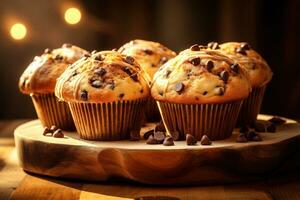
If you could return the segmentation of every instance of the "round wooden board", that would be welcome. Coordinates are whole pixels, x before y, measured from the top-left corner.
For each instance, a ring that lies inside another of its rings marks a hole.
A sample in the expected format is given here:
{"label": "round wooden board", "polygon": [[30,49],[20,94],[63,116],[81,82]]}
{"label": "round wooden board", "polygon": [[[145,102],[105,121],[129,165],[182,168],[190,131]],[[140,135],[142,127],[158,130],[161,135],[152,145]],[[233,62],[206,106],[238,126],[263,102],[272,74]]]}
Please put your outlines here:
{"label": "round wooden board", "polygon": [[[118,141],[110,142],[88,141],[80,139],[76,133],[70,132],[65,132],[65,138],[55,138],[42,135],[43,128],[38,120],[28,122],[18,127],[15,131],[15,140],[19,158],[20,164],[24,170],[29,172],[56,177],[60,177],[83,180],[98,181],[106,181],[112,179],[126,179],[148,184],[209,184],[237,182],[262,178],[272,173],[284,164],[288,162],[288,158],[299,153],[300,137],[300,124],[288,119],[286,124],[278,126],[276,133],[260,133],[264,141],[258,142],[236,143],[235,140],[238,133],[235,131],[230,139],[219,141],[214,141],[211,146],[187,146],[185,141],[176,141],[174,146],[152,145],[146,145],[145,140],[137,141]],[[155,124],[148,124],[142,128],[142,133],[152,128]],[[259,119],[268,120],[271,116],[263,115],[259,115]]]}

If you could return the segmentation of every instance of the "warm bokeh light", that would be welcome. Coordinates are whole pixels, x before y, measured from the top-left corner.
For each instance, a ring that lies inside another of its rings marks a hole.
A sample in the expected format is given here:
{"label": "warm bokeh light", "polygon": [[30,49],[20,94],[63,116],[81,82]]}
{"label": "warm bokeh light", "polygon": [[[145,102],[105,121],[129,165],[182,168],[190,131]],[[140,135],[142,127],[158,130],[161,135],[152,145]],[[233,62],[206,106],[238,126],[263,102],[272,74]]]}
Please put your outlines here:
{"label": "warm bokeh light", "polygon": [[27,30],[24,24],[18,23],[16,23],[12,25],[10,29],[10,34],[12,38],[16,40],[20,40],[24,38],[25,38],[26,34],[27,34]]}
{"label": "warm bokeh light", "polygon": [[73,24],[71,25],[79,23],[81,19],[81,13],[79,9],[72,7],[73,8],[68,8],[65,12],[64,16],[65,20],[68,24]]}

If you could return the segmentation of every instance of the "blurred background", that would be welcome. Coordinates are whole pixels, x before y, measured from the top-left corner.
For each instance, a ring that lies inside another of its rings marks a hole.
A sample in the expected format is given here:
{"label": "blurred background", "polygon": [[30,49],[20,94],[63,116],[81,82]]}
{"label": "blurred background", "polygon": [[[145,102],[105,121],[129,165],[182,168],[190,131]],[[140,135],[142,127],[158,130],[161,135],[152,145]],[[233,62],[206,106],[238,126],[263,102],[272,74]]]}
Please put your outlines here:
{"label": "blurred background", "polygon": [[298,49],[300,45],[300,1],[254,0],[212,0],[208,1],[196,0],[104,0],[93,1],[83,0],[78,1],[58,0],[0,0],[0,85],[1,89],[0,100],[0,119],[23,118],[32,118],[36,117],[30,97],[20,93],[18,89],[18,79],[22,72],[32,60],[35,55],[40,55],[47,48],[54,48],[59,47],[66,42],[75,44],[89,50],[101,50],[117,48],[128,41],[136,38],[157,41],[178,52],[196,43],[205,44],[211,41],[223,42],[230,41],[246,41],[266,59],[275,74],[267,89],[262,108],[262,113],[281,115],[294,118],[300,118],[300,66],[298,62]]}

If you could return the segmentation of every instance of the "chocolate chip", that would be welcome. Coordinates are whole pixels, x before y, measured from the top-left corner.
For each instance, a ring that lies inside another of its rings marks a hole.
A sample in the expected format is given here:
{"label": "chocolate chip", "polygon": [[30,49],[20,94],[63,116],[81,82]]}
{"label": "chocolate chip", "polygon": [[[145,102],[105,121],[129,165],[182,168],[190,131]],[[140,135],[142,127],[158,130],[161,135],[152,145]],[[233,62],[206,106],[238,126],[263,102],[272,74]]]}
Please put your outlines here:
{"label": "chocolate chip", "polygon": [[224,96],[225,91],[223,87],[218,87],[217,86],[216,91],[217,94],[222,96],[223,94]]}
{"label": "chocolate chip", "polygon": [[134,58],[130,56],[126,56],[125,61],[127,63],[131,65],[133,65],[135,60]]}
{"label": "chocolate chip", "polygon": [[200,64],[200,58],[198,57],[191,59],[190,62],[192,65],[197,66]]}
{"label": "chocolate chip", "polygon": [[173,137],[169,136],[168,136],[164,139],[163,144],[165,146],[173,146],[174,145],[174,141]]}
{"label": "chocolate chip", "polygon": [[168,60],[168,58],[166,57],[161,57],[160,61],[159,62],[161,65],[166,63]]}
{"label": "chocolate chip", "polygon": [[225,82],[227,82],[229,77],[229,73],[228,72],[224,70],[224,72],[223,70],[220,74],[220,78]]}
{"label": "chocolate chip", "polygon": [[166,132],[165,126],[164,125],[162,121],[162,120],[156,125],[154,131],[155,129],[155,133],[157,131]]}
{"label": "chocolate chip", "polygon": [[219,49],[219,44],[216,42],[211,42],[207,44],[207,47],[214,50],[217,49]]}
{"label": "chocolate chip", "polygon": [[251,130],[252,131],[249,131],[246,135],[248,141],[252,141],[255,135],[256,137],[257,133],[255,131]]}
{"label": "chocolate chip", "polygon": [[170,70],[166,70],[165,77],[166,78],[168,78],[171,72]]}
{"label": "chocolate chip", "polygon": [[196,145],[197,144],[197,140],[194,136],[190,134],[186,134],[186,144],[189,145]]}
{"label": "chocolate chip", "polygon": [[77,71],[73,71],[71,75],[71,76],[75,76],[79,73]]}
{"label": "chocolate chip", "polygon": [[185,86],[184,85],[184,84],[180,82],[176,84],[175,87],[175,91],[179,93],[183,91]]}
{"label": "chocolate chip", "polygon": [[170,133],[175,141],[179,140],[180,138],[180,133],[177,131],[171,131],[171,133]]}
{"label": "chocolate chip", "polygon": [[137,74],[133,74],[129,76],[131,77],[130,78],[136,82],[138,81],[138,77]]}
{"label": "chocolate chip", "polygon": [[203,95],[207,95],[207,93],[209,92],[205,91],[201,94]]}
{"label": "chocolate chip", "polygon": [[236,139],[236,142],[239,143],[244,143],[248,142],[247,137],[246,139],[246,134],[242,133],[241,135],[240,133]]}
{"label": "chocolate chip", "polygon": [[235,63],[234,64],[230,66],[231,70],[235,72],[235,73],[239,73],[239,64]]}
{"label": "chocolate chip", "polygon": [[56,138],[64,138],[64,135],[61,129],[58,129],[53,133],[53,137]]}
{"label": "chocolate chip", "polygon": [[243,55],[247,55],[246,51],[242,48],[238,48],[237,47],[236,52],[242,54]]}
{"label": "chocolate chip", "polygon": [[286,123],[286,120],[276,116],[273,117],[267,121],[274,123],[276,125],[280,125]]}
{"label": "chocolate chip", "polygon": [[103,86],[103,85],[102,81],[98,80],[96,80],[92,82],[91,85],[92,87],[99,88]]}
{"label": "chocolate chip", "polygon": [[107,71],[103,68],[98,68],[100,69],[95,69],[94,72],[96,75],[101,76],[105,75]]}
{"label": "chocolate chip", "polygon": [[253,126],[255,130],[255,131],[260,132],[265,132],[265,125],[262,123],[258,121],[254,122]]}
{"label": "chocolate chip", "polygon": [[251,48],[249,44],[245,42],[241,43],[240,47],[245,50],[250,50]]}
{"label": "chocolate chip", "polygon": [[161,91],[159,91],[159,95],[162,96],[163,96],[163,92]]}
{"label": "chocolate chip", "polygon": [[140,93],[143,93],[143,89],[142,90],[141,88]]}
{"label": "chocolate chip", "polygon": [[115,82],[113,81],[109,84],[109,88],[112,90],[114,90],[115,86]]}
{"label": "chocolate chip", "polygon": [[246,133],[244,134],[248,133],[249,129],[248,126],[242,126],[239,131],[241,133]]}
{"label": "chocolate chip", "polygon": [[52,133],[58,129],[57,126],[53,125],[50,127],[50,130]]}
{"label": "chocolate chip", "polygon": [[125,94],[124,93],[120,93],[119,96],[119,98],[123,98]]}
{"label": "chocolate chip", "polygon": [[164,132],[158,131],[154,131],[153,137],[158,141],[161,143],[164,141],[165,137],[166,137]]}
{"label": "chocolate chip", "polygon": [[53,132],[47,127],[44,127],[43,134],[45,137],[47,134],[51,134],[51,136]]}
{"label": "chocolate chip", "polygon": [[132,75],[132,73],[129,67],[125,67],[124,66],[123,71],[130,76]]}
{"label": "chocolate chip", "polygon": [[150,135],[147,140],[146,143],[147,144],[160,144],[160,142],[156,140],[153,136],[154,135]]}
{"label": "chocolate chip", "polygon": [[91,54],[90,53],[86,53],[85,52],[84,57],[91,57]]}
{"label": "chocolate chip", "polygon": [[62,47],[67,48],[71,48],[73,45],[69,43],[64,43],[62,46]]}
{"label": "chocolate chip", "polygon": [[89,100],[88,99],[88,92],[86,90],[82,90],[80,94],[80,98],[85,101]]}
{"label": "chocolate chip", "polygon": [[58,54],[57,54],[54,59],[57,60],[62,60],[63,58],[63,56],[62,56]]}
{"label": "chocolate chip", "polygon": [[212,143],[208,136],[207,135],[203,135],[200,142],[202,146],[203,145],[211,145]]}
{"label": "chocolate chip", "polygon": [[271,123],[267,125],[266,128],[267,132],[273,133],[276,132],[276,125],[273,123]]}
{"label": "chocolate chip", "polygon": [[195,44],[191,46],[190,49],[190,50],[195,51],[200,51],[200,48],[198,44]]}
{"label": "chocolate chip", "polygon": [[100,54],[94,57],[94,59],[98,61],[103,61],[104,59],[104,57]]}
{"label": "chocolate chip", "polygon": [[148,55],[152,55],[153,53],[153,51],[149,49],[144,49],[143,51]]}
{"label": "chocolate chip", "polygon": [[213,61],[209,60],[206,64],[206,67],[208,71],[210,71],[214,68],[214,64]]}
{"label": "chocolate chip", "polygon": [[147,140],[149,137],[150,136],[154,136],[154,129],[152,129],[144,133],[143,138]]}
{"label": "chocolate chip", "polygon": [[130,133],[130,140],[132,141],[136,141],[140,140],[140,131],[138,130],[131,130]]}
{"label": "chocolate chip", "polygon": [[49,54],[53,51],[49,48],[46,48],[44,51],[45,54]]}
{"label": "chocolate chip", "polygon": [[252,141],[262,141],[262,139],[260,135],[258,134],[256,134],[252,139]]}

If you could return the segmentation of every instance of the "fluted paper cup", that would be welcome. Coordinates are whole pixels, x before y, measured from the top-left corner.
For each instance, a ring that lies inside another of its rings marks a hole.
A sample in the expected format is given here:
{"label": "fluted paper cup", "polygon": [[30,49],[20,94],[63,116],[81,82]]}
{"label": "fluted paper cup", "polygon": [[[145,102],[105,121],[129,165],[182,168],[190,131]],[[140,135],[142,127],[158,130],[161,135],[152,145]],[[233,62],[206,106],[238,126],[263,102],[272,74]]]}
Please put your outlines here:
{"label": "fluted paper cup", "polygon": [[261,106],[265,91],[266,87],[267,86],[262,86],[264,87],[259,87],[253,88],[251,93],[249,94],[248,98],[244,100],[240,111],[238,119],[237,126],[242,127],[240,126],[251,125],[249,126],[253,125],[257,118],[258,113],[259,114]]}
{"label": "fluted paper cup", "polygon": [[31,96],[37,115],[41,122],[43,126],[46,126],[50,128],[53,124],[54,125],[64,130],[66,130],[70,131],[75,130],[75,128],[71,113],[69,107],[67,103],[58,101],[53,92],[48,94],[31,94]]}
{"label": "fluted paper cup", "polygon": [[161,118],[159,110],[157,106],[157,105],[156,101],[152,98],[149,98],[147,101],[145,108],[145,112],[146,120],[150,122],[152,122],[159,121]]}
{"label": "fluted paper cup", "polygon": [[146,99],[140,99],[142,100],[125,101],[121,101],[106,103],[89,103],[73,102],[69,102],[70,109],[75,123],[76,128],[78,133],[82,139],[91,140],[104,140],[108,141],[128,139],[130,138],[130,130],[140,130],[142,123],[142,117],[144,110]]}
{"label": "fluted paper cup", "polygon": [[241,107],[242,101],[237,101],[228,103],[220,104],[182,104],[163,102],[158,102],[161,110],[161,114],[164,122],[171,135],[175,131],[179,131],[179,140],[183,140],[186,134],[190,134],[199,140],[201,139],[203,135],[207,135],[211,140],[219,140],[227,138],[231,136],[236,123],[239,111]]}

